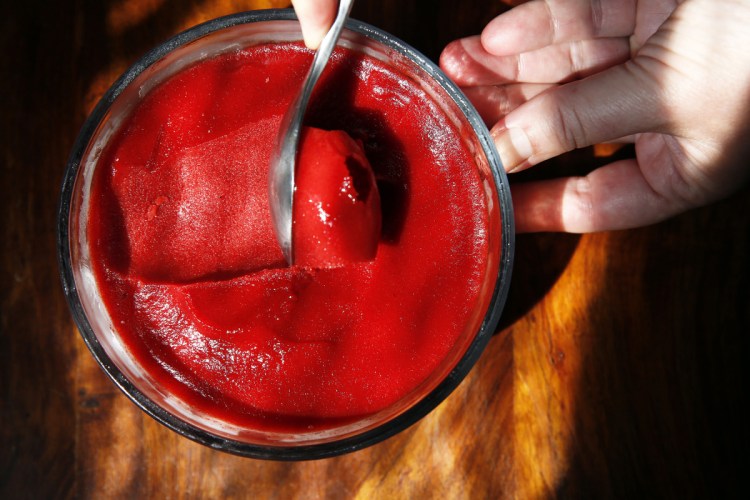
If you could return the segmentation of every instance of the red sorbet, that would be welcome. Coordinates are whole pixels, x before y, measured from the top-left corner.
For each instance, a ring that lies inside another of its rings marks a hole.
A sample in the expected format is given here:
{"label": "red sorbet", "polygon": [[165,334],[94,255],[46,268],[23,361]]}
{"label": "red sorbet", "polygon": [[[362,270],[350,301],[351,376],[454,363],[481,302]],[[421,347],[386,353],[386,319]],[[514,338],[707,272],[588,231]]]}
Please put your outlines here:
{"label": "red sorbet", "polygon": [[[333,269],[286,265],[272,229],[267,194],[268,161],[282,117],[310,65],[312,54],[297,43],[259,45],[201,61],[169,78],[146,95],[115,134],[98,163],[90,191],[88,232],[92,265],[107,309],[125,346],[162,392],[174,395],[199,412],[238,425],[270,430],[319,430],[370,415],[402,399],[428,378],[465,340],[465,331],[475,329],[482,312],[478,297],[487,266],[487,212],[483,188],[472,156],[458,130],[418,84],[375,58],[339,48],[321,80],[306,119],[308,125],[327,130],[343,130],[363,145],[380,191],[382,231],[368,234],[380,234],[375,251],[362,262],[337,262]],[[351,261],[365,256],[357,249]]]}
{"label": "red sorbet", "polygon": [[361,146],[344,131],[328,131],[307,127],[302,130],[298,155],[293,208],[293,240],[295,264],[319,268],[333,268],[360,261],[372,260],[376,254],[381,228],[381,215],[380,200],[374,174]]}

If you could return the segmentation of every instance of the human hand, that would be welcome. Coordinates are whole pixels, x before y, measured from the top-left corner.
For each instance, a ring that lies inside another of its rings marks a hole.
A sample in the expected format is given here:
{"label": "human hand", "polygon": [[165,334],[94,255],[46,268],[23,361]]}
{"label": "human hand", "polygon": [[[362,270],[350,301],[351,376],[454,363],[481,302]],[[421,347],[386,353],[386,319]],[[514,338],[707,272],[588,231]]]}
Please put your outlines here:
{"label": "human hand", "polygon": [[514,184],[512,188],[518,232],[545,231],[585,232],[636,227],[653,223],[728,195],[750,175],[750,54],[750,0],[533,0],[507,12],[490,22],[480,36],[458,40],[446,46],[440,61],[445,72],[463,88],[489,125],[506,171],[515,172],[576,148],[609,141],[628,140],[635,142],[635,158],[611,163],[584,176]]}
{"label": "human hand", "polygon": [[335,16],[338,3],[336,0],[292,0],[292,3],[300,22],[304,41],[307,47],[311,49],[317,49],[325,35],[333,23]]}

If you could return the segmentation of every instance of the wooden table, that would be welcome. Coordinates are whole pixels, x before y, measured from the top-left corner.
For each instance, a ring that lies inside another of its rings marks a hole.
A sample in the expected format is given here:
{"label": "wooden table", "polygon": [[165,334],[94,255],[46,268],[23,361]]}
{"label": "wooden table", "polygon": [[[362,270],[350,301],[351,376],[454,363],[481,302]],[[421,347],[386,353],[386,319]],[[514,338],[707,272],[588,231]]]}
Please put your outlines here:
{"label": "wooden table", "polygon": [[[120,72],[152,46],[184,28],[222,14],[283,1],[109,0],[84,2],[10,2],[3,7],[0,85],[2,100],[2,265],[0,333],[0,498],[106,497],[203,498],[279,497],[334,498],[660,497],[717,497],[738,495],[743,488],[748,436],[744,399],[745,355],[750,331],[750,197],[747,189],[725,201],[646,229],[581,236],[549,234],[518,237],[514,279],[503,323],[476,367],[454,394],[423,421],[386,442],[343,457],[303,463],[276,463],[246,459],[217,452],[180,437],[146,416],[117,391],[94,362],[73,325],[60,287],[55,252],[56,205],[63,167],[77,131],[98,98]],[[360,1],[353,15],[393,32],[434,58],[449,40],[476,32],[504,7],[497,1]],[[550,163],[547,171],[596,163],[590,150]]]}

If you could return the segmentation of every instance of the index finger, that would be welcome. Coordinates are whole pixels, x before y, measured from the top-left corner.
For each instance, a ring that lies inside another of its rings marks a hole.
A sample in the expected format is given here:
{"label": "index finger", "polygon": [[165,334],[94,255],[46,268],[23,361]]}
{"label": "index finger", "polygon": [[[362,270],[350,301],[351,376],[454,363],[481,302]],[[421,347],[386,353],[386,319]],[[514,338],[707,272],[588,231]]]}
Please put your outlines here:
{"label": "index finger", "polygon": [[606,37],[625,37],[633,34],[636,17],[636,0],[533,0],[516,7],[492,20],[482,32],[481,40],[485,50],[494,55],[511,55],[534,50],[559,43]]}

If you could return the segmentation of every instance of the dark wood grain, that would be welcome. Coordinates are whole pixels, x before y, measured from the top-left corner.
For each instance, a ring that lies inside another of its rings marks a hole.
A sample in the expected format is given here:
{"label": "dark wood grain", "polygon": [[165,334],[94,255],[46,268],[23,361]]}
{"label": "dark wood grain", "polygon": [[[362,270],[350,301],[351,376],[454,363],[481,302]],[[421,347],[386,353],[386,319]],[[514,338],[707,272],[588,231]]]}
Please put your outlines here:
{"label": "dark wood grain", "polygon": [[[591,235],[528,235],[519,237],[514,280],[503,325],[468,378],[448,400],[415,426],[379,445],[343,457],[304,463],[263,462],[227,455],[185,440],[144,415],[109,382],[90,356],[70,319],[59,283],[55,252],[56,205],[63,167],[77,131],[98,98],[121,71],[151,47],[184,28],[210,18],[270,2],[239,1],[116,0],[96,2],[13,2],[4,6],[0,68],[2,174],[0,208],[3,215],[0,314],[0,498],[251,498],[255,497],[360,498],[735,497],[745,489],[744,474],[748,441],[745,383],[750,321],[750,198],[747,188],[729,199],[649,228]],[[435,59],[448,40],[476,32],[505,7],[498,1],[359,1],[354,15],[396,34]],[[539,168],[548,171],[588,168],[600,161],[588,149]]]}

